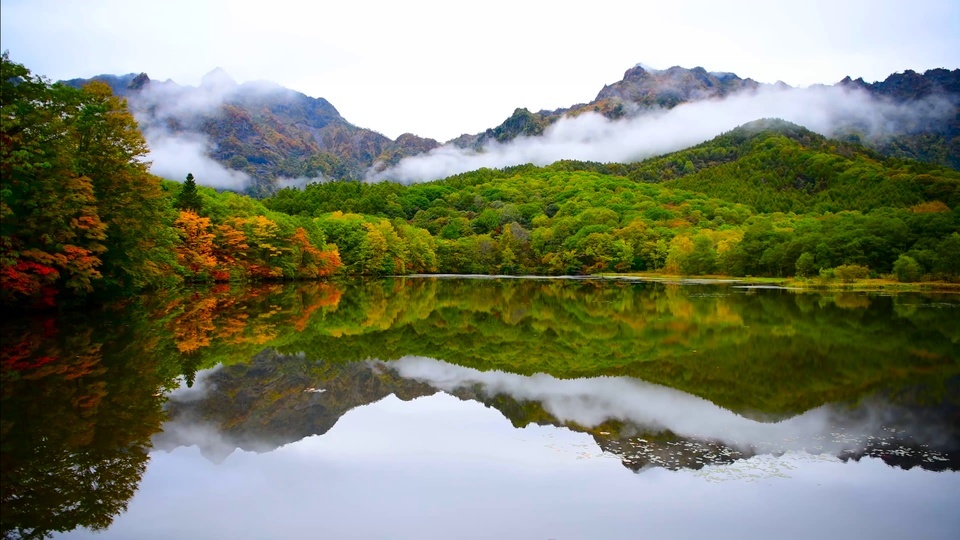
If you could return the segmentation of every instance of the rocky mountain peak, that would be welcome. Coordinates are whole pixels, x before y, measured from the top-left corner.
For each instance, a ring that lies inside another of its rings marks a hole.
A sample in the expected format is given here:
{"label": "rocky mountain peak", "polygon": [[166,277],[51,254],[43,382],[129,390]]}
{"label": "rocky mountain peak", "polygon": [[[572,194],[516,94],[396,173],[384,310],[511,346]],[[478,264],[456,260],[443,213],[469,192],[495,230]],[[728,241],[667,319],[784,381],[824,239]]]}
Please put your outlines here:
{"label": "rocky mountain peak", "polygon": [[127,85],[130,90],[138,91],[150,84],[151,80],[146,73],[140,73]]}

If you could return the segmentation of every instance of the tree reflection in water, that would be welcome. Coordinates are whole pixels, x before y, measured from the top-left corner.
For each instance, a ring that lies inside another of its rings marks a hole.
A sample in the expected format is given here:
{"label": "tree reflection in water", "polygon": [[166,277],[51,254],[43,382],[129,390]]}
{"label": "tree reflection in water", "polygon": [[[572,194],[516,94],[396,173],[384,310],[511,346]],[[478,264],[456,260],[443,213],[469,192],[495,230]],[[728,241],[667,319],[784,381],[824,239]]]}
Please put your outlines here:
{"label": "tree reflection in water", "polygon": [[[558,415],[541,400],[469,385],[450,389],[434,381],[405,377],[394,360],[413,356],[434,358],[465,370],[522,375],[545,373],[559,381],[580,377],[632,377],[684,393],[758,422],[791,418],[828,403],[857,403],[875,394],[921,415],[956,412],[960,353],[960,304],[950,297],[910,294],[891,296],[739,289],[728,286],[617,282],[611,281],[418,279],[410,278],[348,282],[343,284],[315,283],[256,287],[222,286],[154,295],[85,315],[71,314],[4,321],[2,331],[2,530],[7,537],[38,537],[79,527],[103,529],[127,506],[146,467],[152,439],[164,445],[177,444],[172,429],[158,435],[168,412],[181,420],[202,412],[230,447],[264,443],[263,449],[327,430],[344,412],[392,393],[408,398],[443,391],[494,406],[517,426],[538,422],[589,431],[601,448],[621,456],[628,467],[669,466],[667,456],[636,452],[640,440],[684,444],[695,450],[675,460],[680,467],[698,466],[708,454],[730,456],[714,441],[702,440],[698,451],[690,438],[670,431],[653,432],[627,417],[586,425]],[[195,373],[219,365],[218,390],[190,406],[175,400],[164,408],[168,390],[195,384]]]}

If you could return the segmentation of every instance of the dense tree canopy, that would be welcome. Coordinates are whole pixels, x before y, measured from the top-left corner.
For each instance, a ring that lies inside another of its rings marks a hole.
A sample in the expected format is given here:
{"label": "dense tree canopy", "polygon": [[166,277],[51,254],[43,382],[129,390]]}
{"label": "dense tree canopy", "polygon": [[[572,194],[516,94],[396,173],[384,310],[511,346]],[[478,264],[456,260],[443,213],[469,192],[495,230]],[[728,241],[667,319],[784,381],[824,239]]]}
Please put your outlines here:
{"label": "dense tree canopy", "polygon": [[[363,224],[413,228],[430,238],[439,273],[578,274],[656,270],[679,274],[775,275],[818,275],[819,271],[846,264],[861,265],[876,273],[891,273],[899,255],[911,255],[926,276],[947,277],[958,275],[953,269],[954,235],[960,235],[960,214],[955,203],[958,175],[949,172],[913,174],[903,171],[925,166],[903,162],[901,169],[878,163],[875,167],[894,175],[905,196],[878,202],[875,178],[836,174],[852,184],[823,188],[820,197],[830,199],[837,211],[828,211],[788,186],[773,192],[797,204],[798,211],[761,213],[740,202],[750,197],[734,191],[718,198],[672,187],[674,182],[657,185],[614,174],[616,167],[566,161],[547,167],[520,166],[497,171],[484,169],[435,182],[406,186],[388,183],[335,182],[283,190],[263,203],[276,211],[315,218],[344,255],[348,272],[367,274],[401,273],[400,268],[418,272],[408,265],[360,265]],[[396,260],[405,261],[404,234],[381,234]],[[786,145],[800,144],[793,138],[774,134],[773,138]],[[823,137],[808,135],[819,146]],[[645,162],[634,166],[634,171],[644,170]]]}

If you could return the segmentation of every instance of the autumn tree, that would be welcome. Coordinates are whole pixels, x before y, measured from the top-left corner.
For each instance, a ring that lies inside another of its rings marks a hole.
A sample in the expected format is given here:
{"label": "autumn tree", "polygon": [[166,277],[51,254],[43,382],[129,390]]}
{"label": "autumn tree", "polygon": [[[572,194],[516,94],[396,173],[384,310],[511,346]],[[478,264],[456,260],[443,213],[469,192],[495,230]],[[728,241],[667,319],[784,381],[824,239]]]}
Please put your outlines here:
{"label": "autumn tree", "polygon": [[125,101],[112,95],[110,88],[105,83],[93,82],[82,89],[83,104],[77,115],[74,137],[77,153],[76,165],[79,173],[91,179],[100,217],[107,226],[106,250],[103,256],[104,287],[109,291],[124,293],[173,280],[175,232],[172,226],[175,215],[160,187],[160,179],[147,173],[147,165],[143,160],[148,151],[145,141]]}
{"label": "autumn tree", "polygon": [[125,102],[113,96],[107,84],[93,83],[82,90],[48,82],[3,55],[0,73],[2,130],[0,156],[0,192],[4,193],[0,207],[0,278],[3,301],[42,300],[48,304],[59,291],[66,291],[81,296],[94,292],[127,292],[175,279],[172,271],[174,235],[169,204],[160,189],[160,180],[150,175],[142,158],[148,153],[145,142]]}
{"label": "autumn tree", "polygon": [[312,244],[304,228],[298,226],[291,240],[295,262],[297,270],[296,277],[301,278],[317,278],[330,276],[340,268],[341,264],[338,251],[334,248],[323,250],[318,248]]}
{"label": "autumn tree", "polygon": [[182,210],[175,224],[180,237],[180,242],[176,249],[177,262],[184,270],[188,278],[202,280],[207,278],[217,265],[217,260],[214,254],[214,236],[210,219],[199,216],[191,210]]}
{"label": "autumn tree", "polygon": [[72,124],[78,113],[82,97],[79,91],[60,85],[52,85],[42,78],[33,75],[23,66],[10,61],[4,52],[0,69],[0,191],[0,288],[0,298],[6,302],[32,298],[51,304],[58,291],[65,289],[76,294],[88,294],[101,277],[101,256],[105,250],[106,226],[102,220],[91,179],[75,168],[77,152]]}

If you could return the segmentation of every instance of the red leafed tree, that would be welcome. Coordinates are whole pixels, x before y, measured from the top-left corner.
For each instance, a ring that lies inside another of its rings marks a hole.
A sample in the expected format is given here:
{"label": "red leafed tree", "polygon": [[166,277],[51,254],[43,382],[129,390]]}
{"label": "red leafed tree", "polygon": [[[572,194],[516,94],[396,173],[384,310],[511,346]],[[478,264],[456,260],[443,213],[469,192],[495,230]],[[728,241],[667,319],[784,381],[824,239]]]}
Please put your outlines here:
{"label": "red leafed tree", "polygon": [[100,278],[101,255],[106,251],[106,225],[101,219],[91,179],[76,170],[76,145],[72,123],[79,113],[83,100],[81,91],[57,85],[51,85],[41,78],[32,76],[26,68],[12,62],[4,53],[0,73],[0,106],[0,190],[3,194],[0,211],[0,294],[4,302],[31,299],[51,303],[57,291],[64,289],[80,295],[92,292],[94,282]]}
{"label": "red leafed tree", "polygon": [[297,277],[310,278],[327,277],[335,273],[341,266],[338,250],[334,247],[324,250],[315,247],[310,241],[304,228],[298,227],[290,240],[294,250],[297,270]]}

